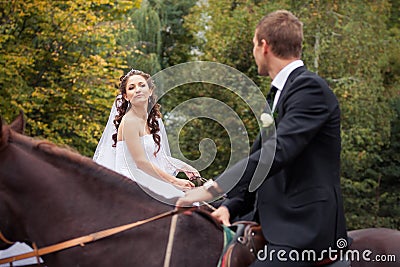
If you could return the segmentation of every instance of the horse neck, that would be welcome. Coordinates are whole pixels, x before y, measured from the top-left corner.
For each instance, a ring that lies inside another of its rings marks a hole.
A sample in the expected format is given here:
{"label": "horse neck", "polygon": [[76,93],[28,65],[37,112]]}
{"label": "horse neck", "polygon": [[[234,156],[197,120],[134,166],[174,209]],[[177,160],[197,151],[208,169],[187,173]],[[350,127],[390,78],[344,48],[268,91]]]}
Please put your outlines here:
{"label": "horse neck", "polygon": [[[35,242],[39,245],[55,243],[67,239],[153,216],[156,214],[171,208],[154,200],[147,195],[131,180],[95,164],[92,160],[66,150],[47,143],[41,143],[31,144],[32,140],[15,134],[13,142],[9,144],[5,158],[0,167],[1,175],[8,175],[2,185],[6,187],[3,197],[16,215],[15,218],[23,229],[15,229],[14,232],[26,232],[30,240]],[[13,171],[6,170],[6,166],[10,166]]]}

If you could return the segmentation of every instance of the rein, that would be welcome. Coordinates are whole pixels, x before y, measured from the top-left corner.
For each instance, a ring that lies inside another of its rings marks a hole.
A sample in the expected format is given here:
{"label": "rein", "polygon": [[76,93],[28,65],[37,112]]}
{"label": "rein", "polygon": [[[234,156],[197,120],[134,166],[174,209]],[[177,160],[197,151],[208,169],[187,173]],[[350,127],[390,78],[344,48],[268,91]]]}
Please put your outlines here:
{"label": "rein", "polygon": [[[34,245],[34,251],[2,259],[0,259],[0,264],[9,263],[19,260],[34,257],[38,258],[38,257],[62,250],[80,245],[83,246],[87,243],[93,242],[98,240],[142,225],[147,223],[171,216],[176,215],[181,213],[187,209],[182,208],[176,209],[168,211],[147,219],[112,228],[89,234],[88,235],[72,239],[52,245],[38,249]],[[3,234],[0,231],[0,239],[4,241],[9,244],[13,244],[14,243],[5,238]]]}

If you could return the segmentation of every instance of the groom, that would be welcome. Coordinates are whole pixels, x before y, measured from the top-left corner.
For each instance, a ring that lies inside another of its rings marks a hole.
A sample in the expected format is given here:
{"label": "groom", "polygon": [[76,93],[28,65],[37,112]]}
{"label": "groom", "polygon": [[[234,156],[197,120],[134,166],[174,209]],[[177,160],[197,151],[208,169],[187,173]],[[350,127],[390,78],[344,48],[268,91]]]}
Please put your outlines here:
{"label": "groom", "polygon": [[[338,101],[326,82],[322,78],[306,69],[301,59],[303,35],[302,24],[291,12],[280,10],[263,17],[255,29],[253,54],[260,75],[271,76],[273,96],[271,100],[272,111],[276,114],[276,140],[258,138],[254,143],[249,157],[227,170],[212,184],[187,192],[185,197],[178,200],[177,205],[186,205],[198,201],[211,199],[216,192],[224,192],[228,190],[227,185],[229,180],[240,176],[240,180],[233,190],[228,193],[228,199],[212,214],[224,224],[229,224],[231,219],[251,211],[252,218],[261,224],[264,236],[268,243],[268,251],[284,251],[279,259],[276,254],[266,258],[260,258],[251,266],[315,266],[313,259],[295,259],[288,257],[289,253],[313,250],[319,255],[324,250],[333,250],[346,249],[342,245],[336,246],[339,241],[347,238],[339,176],[341,144],[340,133],[340,111]],[[257,167],[264,171],[260,186],[254,193],[248,190],[251,180],[258,178],[254,176]],[[271,157],[271,141],[276,141],[276,149],[270,170],[267,157]]]}

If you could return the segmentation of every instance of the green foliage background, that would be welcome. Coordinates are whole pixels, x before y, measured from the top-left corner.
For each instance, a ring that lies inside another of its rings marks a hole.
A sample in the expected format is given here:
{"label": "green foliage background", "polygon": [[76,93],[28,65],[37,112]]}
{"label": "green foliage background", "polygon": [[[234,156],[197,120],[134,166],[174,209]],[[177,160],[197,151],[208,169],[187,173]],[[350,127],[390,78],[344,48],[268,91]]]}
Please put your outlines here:
{"label": "green foliage background", "polygon": [[[105,0],[80,0],[68,1],[28,0],[0,1],[0,115],[8,123],[23,109],[27,119],[27,135],[43,138],[72,147],[82,154],[91,157],[105,125],[120,76],[132,67],[154,74],[167,67],[193,60],[204,60],[224,63],[246,74],[266,93],[270,79],[258,76],[252,54],[252,39],[255,25],[264,14],[277,9],[289,9],[303,21],[305,37],[303,59],[309,69],[315,71],[327,80],[340,101],[342,112],[342,186],[349,229],[383,226],[400,229],[400,121],[400,99],[399,94],[400,60],[399,29],[400,5],[398,1],[339,0],[334,1],[306,0],[291,1],[241,0],[145,0],[141,1]],[[205,119],[189,121],[179,134],[180,149],[188,159],[194,160],[200,156],[198,145],[203,138],[212,138],[217,146],[217,155],[213,163],[201,173],[206,177],[214,177],[224,170],[230,155],[230,141],[224,129],[218,123]],[[175,106],[194,97],[210,97],[222,100],[238,113],[244,122],[250,139],[254,139],[258,130],[256,119],[237,96],[218,86],[206,84],[189,84],[175,89],[160,99],[167,124],[174,121],[167,116]]]}

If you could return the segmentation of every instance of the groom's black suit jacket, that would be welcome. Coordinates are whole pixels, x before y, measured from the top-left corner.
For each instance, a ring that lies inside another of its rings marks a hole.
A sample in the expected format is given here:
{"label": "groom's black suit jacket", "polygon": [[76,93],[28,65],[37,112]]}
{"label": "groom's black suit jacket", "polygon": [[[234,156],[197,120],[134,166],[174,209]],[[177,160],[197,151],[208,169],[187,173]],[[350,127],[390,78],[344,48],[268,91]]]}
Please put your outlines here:
{"label": "groom's black suit jacket", "polygon": [[[232,179],[241,177],[239,182],[228,194],[228,199],[221,204],[228,208],[232,218],[238,215],[242,215],[251,210],[255,211],[256,216],[262,227],[265,238],[274,245],[281,245],[301,249],[314,249],[318,251],[330,248],[335,249],[336,241],[340,238],[347,238],[339,176],[341,143],[340,134],[340,111],[337,99],[324,80],[304,67],[299,67],[290,74],[277,104],[276,129],[276,138],[262,139],[260,134],[253,144],[249,157],[239,162],[220,176],[217,181],[223,189],[227,190],[226,184],[232,183]],[[248,189],[257,165],[261,168],[265,179],[257,191],[250,193]],[[274,140],[276,140],[276,150],[274,158],[271,153],[274,149]],[[273,161],[269,171],[268,156]],[[268,152],[260,157],[261,149]]]}

